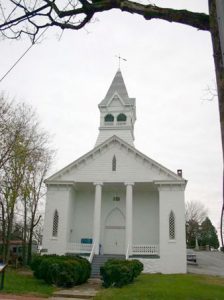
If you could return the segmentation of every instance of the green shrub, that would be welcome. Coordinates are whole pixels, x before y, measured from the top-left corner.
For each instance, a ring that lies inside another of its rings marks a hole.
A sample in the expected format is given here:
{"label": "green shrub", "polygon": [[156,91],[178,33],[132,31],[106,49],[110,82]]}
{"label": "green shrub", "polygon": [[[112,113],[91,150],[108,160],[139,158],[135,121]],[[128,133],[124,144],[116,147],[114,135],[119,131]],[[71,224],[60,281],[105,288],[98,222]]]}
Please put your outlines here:
{"label": "green shrub", "polygon": [[136,277],[140,275],[140,274],[143,270],[143,265],[140,261],[135,259],[136,260],[127,261],[130,262],[133,269],[134,275],[134,277]]}
{"label": "green shrub", "polygon": [[[33,273],[36,273],[41,262],[42,262],[43,256],[37,255],[33,256],[33,257],[32,261],[30,265],[31,269],[35,272]],[[35,276],[37,277],[36,274]]]}
{"label": "green shrub", "polygon": [[132,282],[136,276],[137,277],[140,274],[143,269],[143,264],[137,260],[130,261],[124,260],[119,260],[111,259],[106,262],[100,269],[100,273],[103,281],[103,286],[107,288],[111,286],[120,287]]}
{"label": "green shrub", "polygon": [[90,276],[91,268],[90,263],[85,259],[81,257],[77,256],[70,257],[68,256],[46,255],[42,256],[35,256],[31,264],[31,268],[34,272],[34,276],[39,279],[42,279],[49,284],[54,284],[61,287],[69,287],[86,282]]}
{"label": "green shrub", "polygon": [[76,259],[79,263],[81,265],[82,271],[80,275],[79,282],[78,280],[78,284],[81,284],[87,281],[90,276],[91,272],[91,265],[85,258],[78,256],[76,256]]}
{"label": "green shrub", "polygon": [[34,274],[38,279],[42,279],[46,281],[46,282],[50,284],[52,283],[50,273],[49,275],[50,269],[50,265],[51,265],[58,262],[57,261],[55,258],[51,257],[45,257],[40,263],[39,267],[37,269],[34,273]]}
{"label": "green shrub", "polygon": [[74,261],[59,261],[56,263],[51,264],[50,263],[48,272],[49,280],[50,282],[58,286],[63,287],[71,287],[77,284],[79,280],[81,272],[82,271],[78,262]]}

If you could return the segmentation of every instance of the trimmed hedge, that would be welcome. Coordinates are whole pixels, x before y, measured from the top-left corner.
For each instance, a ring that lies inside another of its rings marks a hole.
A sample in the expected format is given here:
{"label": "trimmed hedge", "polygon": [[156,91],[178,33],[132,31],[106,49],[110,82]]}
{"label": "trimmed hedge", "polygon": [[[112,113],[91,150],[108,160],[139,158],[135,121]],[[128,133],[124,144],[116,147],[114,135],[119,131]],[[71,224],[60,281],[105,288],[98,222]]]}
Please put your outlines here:
{"label": "trimmed hedge", "polygon": [[81,284],[87,281],[90,276],[91,271],[91,267],[90,263],[86,259],[79,256],[68,256],[46,255],[38,256],[34,257],[31,263],[31,268],[34,272],[34,276],[39,279],[43,279],[46,283],[50,284],[54,284],[60,287],[71,287],[75,285]]}
{"label": "trimmed hedge", "polygon": [[107,288],[111,286],[117,287],[121,287],[130,283],[133,282],[134,278],[138,276],[142,271],[143,269],[143,265],[140,261],[136,260],[120,260],[110,259],[100,268],[100,272],[103,282],[103,286]]}

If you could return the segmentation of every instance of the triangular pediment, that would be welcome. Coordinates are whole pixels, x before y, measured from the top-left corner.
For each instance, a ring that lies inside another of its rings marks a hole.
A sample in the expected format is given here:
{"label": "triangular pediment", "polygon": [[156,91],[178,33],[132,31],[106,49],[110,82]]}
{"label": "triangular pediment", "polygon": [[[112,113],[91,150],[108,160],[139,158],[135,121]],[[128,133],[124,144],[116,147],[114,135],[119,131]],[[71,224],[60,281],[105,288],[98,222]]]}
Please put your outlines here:
{"label": "triangular pediment", "polygon": [[116,91],[108,102],[107,105],[107,106],[116,107],[118,106],[123,107],[125,104],[123,100]]}
{"label": "triangular pediment", "polygon": [[[186,181],[176,174],[148,157],[116,136],[113,136],[107,140],[69,165],[64,168],[50,177],[45,182],[48,184],[59,182],[93,182],[97,181],[108,182],[123,182],[127,181],[140,182],[154,182],[159,181],[174,182],[182,184]],[[116,157],[116,170],[113,170],[112,165],[112,160]]]}

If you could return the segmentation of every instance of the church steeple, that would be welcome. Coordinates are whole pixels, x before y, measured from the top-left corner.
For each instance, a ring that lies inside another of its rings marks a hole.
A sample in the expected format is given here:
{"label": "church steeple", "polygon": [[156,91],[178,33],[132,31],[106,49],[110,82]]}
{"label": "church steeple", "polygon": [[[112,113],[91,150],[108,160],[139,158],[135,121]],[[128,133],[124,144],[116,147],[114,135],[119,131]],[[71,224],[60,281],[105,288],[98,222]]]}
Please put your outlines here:
{"label": "church steeple", "polygon": [[121,71],[118,69],[105,97],[100,103],[98,107],[100,111],[100,121],[99,134],[96,142],[96,146],[100,144],[110,137],[116,135],[128,143],[134,146],[134,124],[136,119],[136,115],[135,98],[129,98],[128,94],[123,78]]}
{"label": "church steeple", "polygon": [[129,98],[128,95],[127,91],[123,78],[122,74],[120,70],[119,68],[114,78],[106,95],[104,99],[99,105],[105,104],[105,103],[109,102],[115,93],[118,93],[119,95],[123,100],[123,101],[127,102]]}

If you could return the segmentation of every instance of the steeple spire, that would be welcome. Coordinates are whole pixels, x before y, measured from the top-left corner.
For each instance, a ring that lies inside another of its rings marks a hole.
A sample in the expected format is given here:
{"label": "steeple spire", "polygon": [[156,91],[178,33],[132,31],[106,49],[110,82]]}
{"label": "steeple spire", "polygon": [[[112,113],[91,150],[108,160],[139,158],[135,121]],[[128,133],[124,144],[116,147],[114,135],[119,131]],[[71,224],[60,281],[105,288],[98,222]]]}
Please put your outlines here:
{"label": "steeple spire", "polygon": [[136,118],[135,98],[129,98],[128,94],[121,71],[118,69],[106,94],[105,98],[101,101],[99,105],[100,115],[100,121],[99,134],[97,139],[96,146],[100,144],[110,137],[116,135],[128,143],[134,146],[134,125]]}
{"label": "steeple spire", "polygon": [[[99,105],[99,106],[103,105],[107,105],[108,103],[114,95],[114,94],[118,94],[119,98],[120,96],[121,98],[125,104],[131,104],[128,102],[132,99],[130,98],[129,98],[125,83],[120,69],[118,69],[109,88],[105,97],[101,102]],[[133,102],[132,100],[131,102]]]}

